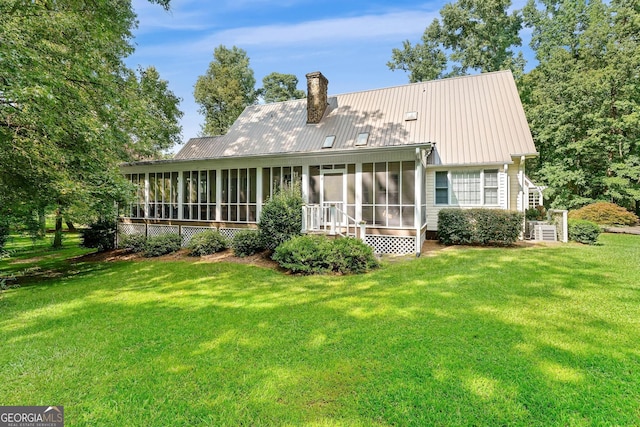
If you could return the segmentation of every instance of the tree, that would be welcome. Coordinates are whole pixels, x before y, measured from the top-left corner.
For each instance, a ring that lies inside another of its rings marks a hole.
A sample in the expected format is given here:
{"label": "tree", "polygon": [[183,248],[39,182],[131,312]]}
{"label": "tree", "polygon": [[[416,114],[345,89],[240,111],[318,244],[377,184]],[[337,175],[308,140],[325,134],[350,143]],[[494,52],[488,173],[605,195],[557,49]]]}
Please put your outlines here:
{"label": "tree", "polygon": [[422,42],[412,46],[408,40],[403,43],[403,49],[393,49],[391,62],[386,63],[391,70],[399,69],[410,73],[409,80],[414,82],[467,74],[469,70],[488,72],[509,69],[517,76],[521,76],[524,66],[524,60],[521,53],[515,54],[511,49],[522,44],[518,33],[522,27],[522,18],[517,10],[509,14],[510,0],[459,0],[443,7],[440,12],[442,23],[437,18],[427,27],[422,37]]}
{"label": "tree", "polygon": [[640,8],[623,1],[612,1],[607,4],[599,0],[582,1],[568,0],[555,1],[546,0],[537,4],[531,0],[525,9],[526,24],[533,28],[532,45],[541,64],[522,80],[525,106],[540,157],[533,171],[536,178],[549,187],[548,192],[553,207],[570,208],[579,207],[597,200],[608,200],[638,211],[640,202],[640,87],[638,80],[640,68]]}
{"label": "tree", "polygon": [[301,90],[297,89],[298,80],[296,76],[292,74],[284,74],[273,72],[263,78],[263,87],[258,91],[259,95],[263,98],[266,103],[280,102],[285,101],[305,98],[305,92]]}
{"label": "tree", "polygon": [[235,46],[229,49],[221,45],[214,49],[214,58],[205,74],[198,77],[195,87],[194,95],[196,101],[200,106],[200,111],[205,117],[205,122],[201,129],[204,135],[223,135],[247,106],[255,103],[257,98],[254,74],[249,65],[249,60],[246,51]]}
{"label": "tree", "polygon": [[[170,91],[154,69],[142,70],[137,74],[124,65],[123,59],[133,51],[130,41],[137,21],[129,0],[106,0],[99,2],[87,0],[28,1],[18,0],[0,4],[0,141],[0,193],[6,194],[3,209],[18,212],[40,211],[47,206],[56,208],[57,237],[55,244],[59,243],[62,220],[73,212],[85,220],[112,213],[115,201],[125,201],[130,189],[117,166],[122,162],[155,156],[178,140],[180,128],[176,123],[181,114],[177,106],[179,100]],[[169,0],[150,0],[167,8]]]}

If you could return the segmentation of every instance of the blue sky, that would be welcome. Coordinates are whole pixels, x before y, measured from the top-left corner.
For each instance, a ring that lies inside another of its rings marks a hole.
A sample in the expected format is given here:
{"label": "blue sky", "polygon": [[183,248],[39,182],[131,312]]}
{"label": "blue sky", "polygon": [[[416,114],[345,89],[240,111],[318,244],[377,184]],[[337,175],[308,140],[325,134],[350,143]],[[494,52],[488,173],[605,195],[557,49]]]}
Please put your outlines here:
{"label": "blue sky", "polygon": [[[392,49],[401,46],[403,40],[418,42],[426,26],[435,18],[446,1],[416,1],[340,0],[336,1],[288,0],[275,1],[263,0],[220,0],[213,2],[198,0],[172,0],[169,13],[145,0],[132,0],[138,16],[139,28],[134,32],[136,52],[125,61],[131,67],[155,65],[174,93],[182,99],[180,107],[184,114],[181,124],[183,142],[198,135],[203,119],[193,98],[193,88],[198,77],[205,73],[213,57],[213,49],[221,44],[230,47],[234,45],[246,50],[259,88],[263,78],[273,71],[297,75],[300,88],[306,90],[305,73],[319,70],[328,78],[330,95],[400,85],[408,82],[407,74],[400,71],[390,71],[386,65],[390,58]],[[525,0],[515,0],[513,7],[521,8]],[[523,34],[523,44],[528,43],[527,36]]]}

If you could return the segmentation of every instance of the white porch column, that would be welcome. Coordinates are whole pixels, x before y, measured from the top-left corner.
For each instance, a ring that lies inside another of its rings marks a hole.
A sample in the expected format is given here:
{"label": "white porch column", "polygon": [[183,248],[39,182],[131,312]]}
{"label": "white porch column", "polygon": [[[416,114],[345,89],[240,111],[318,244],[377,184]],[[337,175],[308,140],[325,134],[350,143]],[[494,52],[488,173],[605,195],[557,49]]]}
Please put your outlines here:
{"label": "white porch column", "polygon": [[[262,203],[263,198],[262,179],[262,167],[257,167],[256,170],[256,221],[259,222],[262,208],[263,201]],[[303,175],[304,177],[304,170]]]}
{"label": "white porch column", "polygon": [[222,220],[221,216],[222,212],[221,201],[222,203],[222,180],[221,169],[216,169],[216,221],[221,221]]}
{"label": "white porch column", "polygon": [[178,219],[181,220],[183,219],[183,210],[184,190],[183,175],[183,171],[179,171],[178,174]]}
{"label": "white porch column", "polygon": [[523,212],[526,205],[525,204],[524,199],[525,193],[524,189],[525,185],[524,178],[524,165],[525,157],[521,155],[520,163],[518,167],[518,180],[519,186],[518,199],[516,209],[521,212]]}
{"label": "white porch column", "polygon": [[421,238],[422,214],[421,216],[422,200],[427,195],[423,195],[421,191],[422,187],[421,182],[423,178],[423,173],[424,167],[422,163],[421,148],[416,148],[415,168],[414,185],[414,222],[416,233],[416,239],[415,248],[416,256],[419,256],[421,252]]}
{"label": "white porch column", "polygon": [[149,194],[150,190],[149,173],[147,172],[144,174],[145,176],[145,218],[149,218],[149,207],[150,199]]}
{"label": "white porch column", "polygon": [[302,168],[302,184],[301,182],[302,190],[302,196],[305,203],[306,204],[310,203],[309,202],[309,166],[307,165],[303,165]]}

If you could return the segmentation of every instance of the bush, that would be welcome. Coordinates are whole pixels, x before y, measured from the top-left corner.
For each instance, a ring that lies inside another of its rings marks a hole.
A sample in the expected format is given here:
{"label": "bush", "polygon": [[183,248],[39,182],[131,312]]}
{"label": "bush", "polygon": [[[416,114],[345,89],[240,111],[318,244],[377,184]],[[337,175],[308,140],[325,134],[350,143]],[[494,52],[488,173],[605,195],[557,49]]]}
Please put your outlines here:
{"label": "bush", "polygon": [[9,223],[9,221],[3,218],[0,218],[0,250],[2,250],[8,239],[10,230]]}
{"label": "bush", "polygon": [[371,248],[359,240],[352,238],[329,239],[325,236],[304,235],[295,237],[283,243],[277,247],[272,258],[282,267],[287,269],[294,273],[311,274],[321,274],[333,271],[345,274],[350,273],[362,273],[379,266]]}
{"label": "bush", "polygon": [[585,244],[594,244],[596,243],[600,233],[600,227],[595,223],[589,221],[577,219],[570,219],[568,222],[568,235],[570,240]]}
{"label": "bush", "polygon": [[638,224],[638,217],[624,208],[613,203],[603,202],[598,202],[583,207],[579,209],[571,211],[568,215],[570,219],[576,219],[589,221],[601,225],[632,226]]}
{"label": "bush", "polygon": [[523,216],[520,212],[486,209],[442,209],[438,216],[438,237],[441,243],[451,245],[469,244],[474,245],[512,245],[522,233]]}
{"label": "bush", "polygon": [[115,240],[117,229],[115,220],[101,220],[100,221],[90,224],[88,228],[81,230],[82,246],[89,248],[97,248],[100,252],[113,249],[115,248]]}
{"label": "bush", "polygon": [[541,205],[537,205],[536,207],[527,209],[525,211],[525,219],[528,221],[541,221],[545,219],[546,209]]}
{"label": "bush", "polygon": [[195,256],[201,256],[210,255],[228,248],[228,239],[216,230],[209,230],[194,235],[189,243],[188,247],[190,255]]}
{"label": "bush", "polygon": [[178,234],[168,233],[148,238],[144,250],[144,257],[156,257],[175,252],[181,249],[182,241],[182,237]]}
{"label": "bush", "polygon": [[132,234],[121,236],[119,243],[119,247],[129,252],[138,253],[142,252],[145,250],[147,239],[144,234]]}
{"label": "bush", "polygon": [[372,248],[359,239],[349,237],[333,240],[332,269],[343,274],[352,273],[358,274],[366,272],[374,268],[378,267],[379,263],[376,259]]}
{"label": "bush", "polygon": [[292,185],[283,188],[274,194],[263,206],[260,218],[259,226],[265,248],[273,250],[279,245],[293,237],[301,234],[302,222],[302,207],[304,203],[301,194],[300,186],[297,182]]}
{"label": "bush", "polygon": [[294,273],[313,274],[318,274],[330,272],[332,268],[331,257],[332,259],[332,245],[328,238],[324,236],[314,235],[298,236],[284,242],[277,247],[272,257],[282,267],[289,270]]}
{"label": "bush", "polygon": [[244,230],[237,233],[233,238],[231,244],[235,256],[243,257],[252,255],[261,251],[264,250],[264,245],[261,234],[258,230]]}

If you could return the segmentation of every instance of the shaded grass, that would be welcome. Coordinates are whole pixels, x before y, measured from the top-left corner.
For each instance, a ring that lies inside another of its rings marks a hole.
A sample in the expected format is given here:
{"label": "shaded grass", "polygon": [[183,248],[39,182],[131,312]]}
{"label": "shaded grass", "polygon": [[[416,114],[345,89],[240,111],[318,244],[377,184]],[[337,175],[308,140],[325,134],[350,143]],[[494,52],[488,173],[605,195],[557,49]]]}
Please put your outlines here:
{"label": "shaded grass", "polygon": [[388,264],[378,271],[363,276],[297,277],[245,265],[155,261],[73,264],[73,274],[8,291],[0,305],[0,393],[4,405],[64,404],[68,425],[568,425],[638,425],[640,419],[640,237],[603,235],[600,247],[570,245],[524,249],[457,249],[403,263]]}

